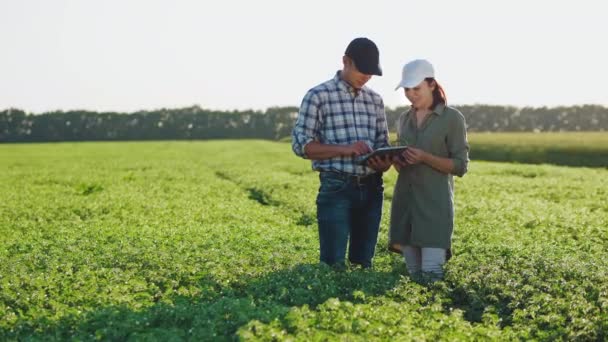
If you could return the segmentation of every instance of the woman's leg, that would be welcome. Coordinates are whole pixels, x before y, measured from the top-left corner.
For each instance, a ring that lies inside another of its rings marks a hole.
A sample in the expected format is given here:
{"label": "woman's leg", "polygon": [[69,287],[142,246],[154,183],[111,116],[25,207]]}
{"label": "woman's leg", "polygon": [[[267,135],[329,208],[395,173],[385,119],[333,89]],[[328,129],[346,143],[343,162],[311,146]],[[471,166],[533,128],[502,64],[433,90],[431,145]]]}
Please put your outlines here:
{"label": "woman's leg", "polygon": [[440,248],[421,248],[421,271],[427,273],[431,276],[432,280],[438,280],[443,278],[443,266],[446,260],[446,249]]}
{"label": "woman's leg", "polygon": [[411,276],[417,273],[421,270],[421,248],[414,246],[404,246],[403,253],[408,271]]}

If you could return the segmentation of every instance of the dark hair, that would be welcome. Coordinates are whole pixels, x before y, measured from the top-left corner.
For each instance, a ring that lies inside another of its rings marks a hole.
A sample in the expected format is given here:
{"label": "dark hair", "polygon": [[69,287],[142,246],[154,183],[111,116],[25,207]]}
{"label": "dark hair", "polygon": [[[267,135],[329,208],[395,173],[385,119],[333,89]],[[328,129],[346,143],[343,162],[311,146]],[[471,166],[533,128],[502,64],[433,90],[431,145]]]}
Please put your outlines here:
{"label": "dark hair", "polygon": [[430,108],[434,108],[439,104],[447,105],[447,97],[444,90],[440,84],[432,77],[428,77],[430,78],[425,78],[425,82],[426,80],[430,87],[434,81],[435,85],[435,88],[432,93],[433,98],[432,107]]}

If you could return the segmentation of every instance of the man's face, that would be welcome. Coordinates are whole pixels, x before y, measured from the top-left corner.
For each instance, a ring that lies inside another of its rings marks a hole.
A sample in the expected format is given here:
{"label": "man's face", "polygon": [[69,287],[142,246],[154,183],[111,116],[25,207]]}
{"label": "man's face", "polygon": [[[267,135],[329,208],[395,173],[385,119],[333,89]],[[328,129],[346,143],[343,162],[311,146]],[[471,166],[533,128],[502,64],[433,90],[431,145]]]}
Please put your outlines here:
{"label": "man's face", "polygon": [[352,59],[344,55],[344,61],[343,79],[356,89],[360,89],[371,79],[372,75],[364,74],[358,71]]}

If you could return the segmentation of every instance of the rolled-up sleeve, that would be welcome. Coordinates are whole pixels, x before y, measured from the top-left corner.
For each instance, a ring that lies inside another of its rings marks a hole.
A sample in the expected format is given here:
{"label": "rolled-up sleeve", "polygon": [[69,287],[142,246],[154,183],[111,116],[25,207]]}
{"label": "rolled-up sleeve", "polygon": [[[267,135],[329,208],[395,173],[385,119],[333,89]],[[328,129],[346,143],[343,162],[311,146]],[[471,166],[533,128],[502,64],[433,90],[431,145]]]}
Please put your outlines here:
{"label": "rolled-up sleeve", "polygon": [[307,158],[304,148],[310,142],[318,139],[320,122],[319,107],[319,99],[317,94],[311,91],[309,91],[305,96],[301,104],[296,122],[292,134],[292,149],[295,154],[303,158]]}
{"label": "rolled-up sleeve", "polygon": [[380,98],[377,107],[376,132],[376,135],[374,143],[374,149],[376,149],[389,146],[389,135],[387,122],[386,118],[385,109],[383,101]]}
{"label": "rolled-up sleeve", "polygon": [[469,153],[470,149],[467,138],[465,117],[461,113],[457,113],[451,123],[447,137],[447,141],[449,156],[452,160],[454,165],[454,169],[453,174],[457,176],[461,177],[468,171]]}

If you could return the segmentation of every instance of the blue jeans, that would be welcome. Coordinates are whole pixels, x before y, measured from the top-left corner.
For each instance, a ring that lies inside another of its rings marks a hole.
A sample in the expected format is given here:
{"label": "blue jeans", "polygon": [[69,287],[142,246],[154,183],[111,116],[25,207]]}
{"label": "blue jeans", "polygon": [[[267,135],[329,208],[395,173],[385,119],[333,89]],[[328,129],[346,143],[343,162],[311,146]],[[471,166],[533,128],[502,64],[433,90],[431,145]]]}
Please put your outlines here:
{"label": "blue jeans", "polygon": [[376,245],[383,204],[383,183],[381,174],[375,174],[359,180],[350,176],[334,172],[320,172],[320,187],[316,202],[320,244],[320,260],[330,265],[343,265],[345,261],[346,246],[350,235],[350,242],[348,250],[348,259],[351,264],[358,264],[364,267],[371,267]]}

